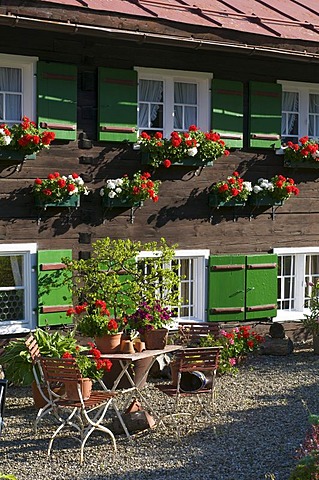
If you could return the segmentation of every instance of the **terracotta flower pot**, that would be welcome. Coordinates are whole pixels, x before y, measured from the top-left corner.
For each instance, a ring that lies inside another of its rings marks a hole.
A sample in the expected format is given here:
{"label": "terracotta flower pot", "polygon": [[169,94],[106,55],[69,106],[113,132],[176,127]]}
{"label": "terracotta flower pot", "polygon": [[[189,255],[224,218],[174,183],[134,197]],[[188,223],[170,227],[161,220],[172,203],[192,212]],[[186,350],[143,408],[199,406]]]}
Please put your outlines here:
{"label": "terracotta flower pot", "polygon": [[[35,381],[33,381],[31,385],[33,399],[35,407],[39,409],[44,408],[47,404],[47,403],[41,394],[39,390]],[[60,385],[62,386],[57,386],[53,388],[53,391],[58,395],[64,395],[65,391],[64,385]],[[47,389],[45,385],[42,385],[42,390],[45,396],[46,395],[49,399],[49,395]]]}
{"label": "terracotta flower pot", "polygon": [[158,329],[146,331],[144,335],[145,341],[145,345],[147,350],[159,350],[163,349],[167,345],[168,331],[167,329],[163,328],[162,329]]}
{"label": "terracotta flower pot", "polygon": [[[67,382],[67,380],[64,384],[65,386],[65,390],[66,396],[68,400],[77,401],[79,400],[79,396],[78,392],[77,383],[73,382]],[[81,391],[83,399],[85,400],[89,399],[91,394],[92,388],[92,380],[89,378],[84,378],[79,381],[79,382],[81,386]]]}
{"label": "terracotta flower pot", "polygon": [[112,335],[106,335],[99,337],[95,337],[94,339],[97,347],[103,354],[120,352],[121,341],[122,339],[122,332],[120,332],[120,333]]}

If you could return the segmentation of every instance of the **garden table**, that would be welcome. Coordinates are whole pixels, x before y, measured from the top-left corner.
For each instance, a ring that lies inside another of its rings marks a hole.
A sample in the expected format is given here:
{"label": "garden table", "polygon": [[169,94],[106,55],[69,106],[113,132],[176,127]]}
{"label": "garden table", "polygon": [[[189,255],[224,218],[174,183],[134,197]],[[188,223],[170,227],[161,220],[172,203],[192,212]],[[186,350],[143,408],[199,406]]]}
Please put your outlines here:
{"label": "garden table", "polygon": [[[121,367],[119,373],[115,379],[111,388],[112,389],[107,389],[103,382],[101,382],[102,387],[109,391],[116,391],[123,394],[128,392],[129,396],[125,408],[137,397],[141,401],[141,405],[146,407],[152,413],[157,421],[159,418],[155,409],[145,397],[141,391],[149,373],[156,360],[162,355],[172,353],[185,348],[181,345],[167,345],[164,349],[158,350],[145,350],[141,352],[131,353],[114,353],[102,354],[100,358],[107,358],[112,361],[117,360]],[[151,359],[151,360],[145,370],[144,374],[138,379],[134,381],[132,374],[128,368],[137,361],[143,359]],[[131,386],[128,388],[117,388],[123,376],[125,376]],[[129,433],[125,427],[124,430],[128,438],[130,438]],[[123,427],[124,422],[123,418],[119,418]],[[117,414],[119,416],[118,411]]]}

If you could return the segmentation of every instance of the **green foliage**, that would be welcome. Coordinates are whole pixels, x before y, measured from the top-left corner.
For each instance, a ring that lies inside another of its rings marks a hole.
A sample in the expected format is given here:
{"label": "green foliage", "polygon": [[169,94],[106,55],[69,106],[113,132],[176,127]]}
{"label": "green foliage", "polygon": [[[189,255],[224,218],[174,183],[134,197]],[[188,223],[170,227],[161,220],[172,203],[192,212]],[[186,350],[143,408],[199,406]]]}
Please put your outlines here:
{"label": "green foliage", "polygon": [[[158,299],[162,305],[178,305],[180,301],[179,294],[179,277],[173,263],[175,246],[170,247],[163,238],[160,242],[142,243],[138,241],[124,240],[112,240],[108,237],[97,241],[92,246],[93,250],[91,258],[87,260],[76,260],[62,259],[67,266],[65,273],[65,280],[78,303],[86,302],[92,304],[99,299],[105,300],[107,306],[112,316],[117,320],[122,318],[134,312],[143,301],[151,303]],[[140,251],[157,252],[149,257],[138,258]],[[72,280],[67,276],[70,271],[72,272]],[[164,268],[172,263],[172,268]]]}
{"label": "green foliage", "polygon": [[0,473],[0,480],[18,480],[16,476],[9,474],[4,474]]}
{"label": "green foliage", "polygon": [[[22,339],[13,340],[5,347],[4,352],[0,357],[0,365],[4,365],[5,369],[6,377],[9,381],[17,385],[21,385],[26,386],[31,384],[34,378],[32,367],[31,357],[25,343],[25,338],[20,338]],[[64,334],[57,331],[53,333],[39,328],[33,333],[38,343],[40,352],[43,356],[56,357],[61,357],[65,351],[75,352],[77,343],[73,333]]]}
{"label": "green foliage", "polygon": [[302,318],[302,323],[304,327],[307,331],[313,335],[319,335],[319,282],[317,282],[312,289],[310,303],[309,307],[310,307],[310,315],[305,314],[303,320]]}
{"label": "green foliage", "polygon": [[319,453],[317,450],[316,452],[312,452],[301,460],[300,461],[295,468],[291,473],[288,480],[315,480],[319,479]]}

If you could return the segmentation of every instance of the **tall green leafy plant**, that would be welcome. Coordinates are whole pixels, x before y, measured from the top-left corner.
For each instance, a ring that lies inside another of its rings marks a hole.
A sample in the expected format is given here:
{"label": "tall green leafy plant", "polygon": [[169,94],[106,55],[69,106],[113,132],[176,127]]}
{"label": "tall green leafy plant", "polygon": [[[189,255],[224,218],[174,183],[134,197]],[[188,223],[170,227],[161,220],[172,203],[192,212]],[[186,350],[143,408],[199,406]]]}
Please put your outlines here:
{"label": "tall green leafy plant", "polygon": [[[177,268],[174,264],[174,258],[176,245],[171,246],[163,239],[158,242],[143,243],[126,239],[113,240],[108,237],[97,241],[92,246],[92,253],[91,258],[84,260],[71,260],[64,257],[63,261],[66,265],[65,277],[77,303],[86,302],[90,305],[99,299],[104,299],[112,316],[116,319],[120,319],[129,314],[134,312],[143,301],[152,304],[157,301],[166,306],[175,306],[180,303],[179,290],[179,279]],[[147,251],[146,255],[140,256],[141,251]],[[72,272],[72,279],[68,278],[68,272]]]}

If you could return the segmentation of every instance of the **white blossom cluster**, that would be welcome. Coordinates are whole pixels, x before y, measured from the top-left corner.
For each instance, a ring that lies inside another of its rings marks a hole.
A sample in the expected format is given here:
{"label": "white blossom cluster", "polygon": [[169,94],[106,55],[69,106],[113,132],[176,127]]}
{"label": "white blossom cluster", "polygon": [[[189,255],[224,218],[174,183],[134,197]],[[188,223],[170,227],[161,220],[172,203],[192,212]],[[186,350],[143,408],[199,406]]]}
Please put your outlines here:
{"label": "white blossom cluster", "polygon": [[254,193],[257,194],[263,191],[268,191],[272,192],[274,190],[274,186],[273,183],[266,179],[262,178],[258,179],[258,180],[256,185],[254,185],[253,190]]}
{"label": "white blossom cluster", "polygon": [[0,131],[0,145],[4,145],[6,146],[10,144],[12,139],[11,138],[9,135],[6,135],[4,129],[1,128]]}
{"label": "white blossom cluster", "polygon": [[106,183],[106,186],[100,190],[100,196],[104,196],[106,192],[109,198],[114,198],[118,196],[122,193],[122,186],[124,181],[121,177],[116,179],[108,179]]}

